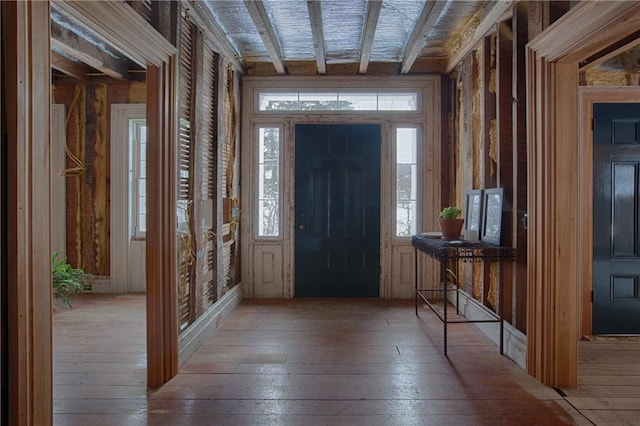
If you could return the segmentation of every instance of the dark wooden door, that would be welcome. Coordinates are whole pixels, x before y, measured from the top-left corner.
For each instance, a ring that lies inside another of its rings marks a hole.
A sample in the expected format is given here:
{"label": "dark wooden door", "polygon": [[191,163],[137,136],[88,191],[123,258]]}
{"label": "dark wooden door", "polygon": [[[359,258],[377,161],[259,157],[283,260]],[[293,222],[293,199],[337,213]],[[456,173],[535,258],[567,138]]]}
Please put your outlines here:
{"label": "dark wooden door", "polygon": [[295,132],[295,216],[295,297],[379,297],[380,249],[380,166],[381,130],[379,125],[297,125]]}
{"label": "dark wooden door", "polygon": [[593,334],[633,334],[640,333],[640,195],[640,104],[608,104],[594,104],[594,165],[593,234],[594,245],[593,262]]}

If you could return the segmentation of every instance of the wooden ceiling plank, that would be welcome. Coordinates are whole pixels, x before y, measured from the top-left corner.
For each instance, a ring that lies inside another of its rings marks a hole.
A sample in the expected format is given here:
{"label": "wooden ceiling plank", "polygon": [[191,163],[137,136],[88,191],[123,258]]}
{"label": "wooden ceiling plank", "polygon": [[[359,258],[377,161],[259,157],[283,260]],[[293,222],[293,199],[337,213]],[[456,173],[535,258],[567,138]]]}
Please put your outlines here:
{"label": "wooden ceiling plank", "polygon": [[314,46],[316,56],[317,70],[318,74],[326,74],[326,58],[324,34],[324,30],[322,20],[321,2],[316,0],[308,0],[307,3],[310,20]]}
{"label": "wooden ceiling plank", "polygon": [[244,73],[244,68],[239,59],[240,55],[230,42],[228,38],[213,17],[210,10],[204,4],[204,2],[193,2],[186,0],[182,0],[181,3],[184,8],[193,11],[189,14],[189,18],[199,27],[204,30],[207,35],[206,42],[209,47],[216,52],[220,53],[224,56],[224,60],[231,62],[238,72]]}
{"label": "wooden ceiling plank", "polygon": [[599,65],[619,55],[640,45],[640,31],[638,31],[625,38],[619,42],[612,45],[606,48],[600,52],[587,58],[584,62],[580,64],[580,71],[586,71]]}
{"label": "wooden ceiling plank", "polygon": [[51,23],[51,46],[86,64],[115,79],[124,80],[128,79],[128,63],[126,58],[115,58],[107,54],[97,46],[90,43],[79,35],[61,26],[52,20]]}
{"label": "wooden ceiling plank", "polygon": [[62,55],[55,52],[51,52],[51,67],[54,69],[74,78],[81,80],[87,80],[87,69],[83,65],[74,62],[66,58]]}
{"label": "wooden ceiling plank", "polygon": [[506,0],[504,1],[496,1],[491,10],[487,13],[474,32],[471,37],[464,41],[458,51],[450,57],[450,58],[445,71],[448,73],[452,71],[457,65],[468,53],[472,51],[476,44],[493,28],[502,20],[504,20],[506,15],[512,11],[512,7],[515,2],[510,0]]}
{"label": "wooden ceiling plank", "polygon": [[382,0],[369,0],[367,3],[367,9],[365,19],[365,24],[362,37],[359,71],[360,74],[365,74],[367,71],[375,33],[382,5]]}
{"label": "wooden ceiling plank", "polygon": [[244,3],[264,43],[273,64],[279,74],[284,74],[286,73],[281,51],[278,41],[263,3],[261,0],[244,0]]}
{"label": "wooden ceiling plank", "polygon": [[424,44],[422,37],[422,35],[432,27],[436,19],[446,2],[442,1],[432,1],[430,0],[425,2],[423,9],[415,25],[404,49],[404,53],[401,68],[401,74],[406,74],[410,71]]}

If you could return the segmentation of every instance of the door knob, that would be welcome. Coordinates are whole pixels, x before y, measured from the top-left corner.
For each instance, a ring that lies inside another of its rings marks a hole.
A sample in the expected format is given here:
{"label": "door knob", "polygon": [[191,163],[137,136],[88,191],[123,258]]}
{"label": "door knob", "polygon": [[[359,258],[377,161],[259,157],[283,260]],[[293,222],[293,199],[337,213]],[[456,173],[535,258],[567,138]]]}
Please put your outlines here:
{"label": "door knob", "polygon": [[299,225],[299,229],[302,230],[306,229],[305,228],[305,226],[303,225]]}

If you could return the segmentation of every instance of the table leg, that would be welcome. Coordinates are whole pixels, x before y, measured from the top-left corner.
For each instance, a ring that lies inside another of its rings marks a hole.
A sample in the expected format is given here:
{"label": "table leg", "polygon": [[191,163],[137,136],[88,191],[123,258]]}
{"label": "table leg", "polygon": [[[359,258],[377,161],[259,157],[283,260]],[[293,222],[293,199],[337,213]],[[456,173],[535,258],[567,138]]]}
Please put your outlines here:
{"label": "table leg", "polygon": [[440,278],[441,282],[443,282],[443,314],[444,322],[443,320],[444,330],[444,352],[445,358],[447,355],[447,286],[446,265],[446,261],[441,261],[440,264],[441,265]]}
{"label": "table leg", "polygon": [[416,318],[418,315],[418,251],[416,247],[414,250],[414,273],[415,293],[414,295],[415,299],[415,312]]}
{"label": "table leg", "polygon": [[504,300],[503,291],[504,287],[503,274],[503,267],[502,262],[498,259],[499,265],[498,264],[499,274],[499,284],[498,288],[499,294],[499,322],[500,346],[500,354],[503,355],[504,353],[504,315],[503,317],[504,309]]}

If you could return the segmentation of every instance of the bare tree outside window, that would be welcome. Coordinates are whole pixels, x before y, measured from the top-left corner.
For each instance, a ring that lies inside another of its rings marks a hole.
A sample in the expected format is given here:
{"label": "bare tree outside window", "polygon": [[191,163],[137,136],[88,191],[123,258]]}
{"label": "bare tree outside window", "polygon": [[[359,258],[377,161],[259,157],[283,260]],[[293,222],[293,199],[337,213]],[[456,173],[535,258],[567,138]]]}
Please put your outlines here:
{"label": "bare tree outside window", "polygon": [[398,128],[396,131],[396,236],[410,236],[416,234],[417,196],[417,128]]}
{"label": "bare tree outside window", "polygon": [[259,132],[259,212],[259,236],[278,236],[280,229],[279,217],[280,217],[280,145],[281,139],[279,127],[260,127]]}

